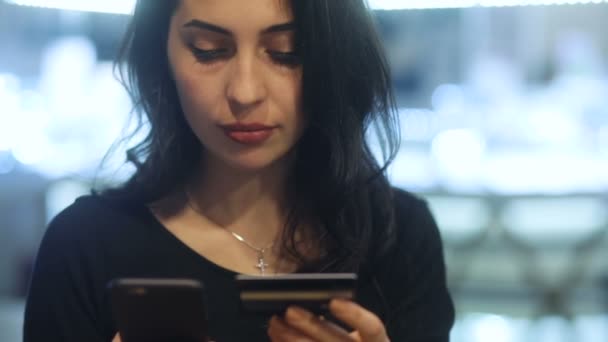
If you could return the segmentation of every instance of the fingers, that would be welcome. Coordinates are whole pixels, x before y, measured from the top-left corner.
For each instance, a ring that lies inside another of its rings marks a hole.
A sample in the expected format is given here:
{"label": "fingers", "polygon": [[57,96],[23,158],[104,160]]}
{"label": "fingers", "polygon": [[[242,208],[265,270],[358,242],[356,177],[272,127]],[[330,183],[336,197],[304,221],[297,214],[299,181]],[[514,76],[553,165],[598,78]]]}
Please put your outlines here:
{"label": "fingers", "polygon": [[330,304],[330,310],[334,316],[351,327],[356,330],[356,334],[351,334],[352,337],[359,336],[361,341],[372,342],[385,342],[389,341],[384,325],[380,319],[376,315],[353,302],[339,299],[334,299]]}
{"label": "fingers", "polygon": [[282,319],[276,316],[273,316],[269,324],[268,334],[273,342],[286,342],[290,341],[299,342],[314,342],[314,340],[308,337],[300,332],[296,329],[291,327]]}
{"label": "fingers", "polygon": [[352,337],[344,330],[335,325],[330,322],[321,319],[315,315],[308,311],[297,307],[291,307],[286,311],[285,320],[288,325],[309,336],[316,341],[354,341]]}

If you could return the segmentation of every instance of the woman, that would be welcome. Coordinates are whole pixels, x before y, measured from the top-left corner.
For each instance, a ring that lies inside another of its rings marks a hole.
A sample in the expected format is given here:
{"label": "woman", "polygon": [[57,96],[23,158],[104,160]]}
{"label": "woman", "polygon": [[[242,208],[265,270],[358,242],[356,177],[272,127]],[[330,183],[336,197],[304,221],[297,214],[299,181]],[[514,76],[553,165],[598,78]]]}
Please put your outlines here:
{"label": "woman", "polygon": [[[127,155],[138,171],[123,187],[81,198],[52,221],[40,248],[26,308],[25,341],[103,341],[118,340],[104,289],[109,280],[121,277],[173,277],[198,279],[205,283],[209,308],[210,337],[217,341],[343,341],[447,341],[455,313],[446,287],[442,248],[437,228],[425,203],[411,194],[391,188],[365,140],[368,127],[374,122],[390,158],[398,148],[394,125],[394,105],[388,68],[364,0],[199,0],[159,1],[139,0],[121,59],[128,66],[126,81],[137,105],[152,129],[146,139]],[[356,272],[360,277],[357,302],[332,301],[332,314],[353,330],[348,332],[295,307],[283,317],[262,317],[258,320],[239,320],[237,291],[233,279],[237,273],[255,274],[311,272]]]}

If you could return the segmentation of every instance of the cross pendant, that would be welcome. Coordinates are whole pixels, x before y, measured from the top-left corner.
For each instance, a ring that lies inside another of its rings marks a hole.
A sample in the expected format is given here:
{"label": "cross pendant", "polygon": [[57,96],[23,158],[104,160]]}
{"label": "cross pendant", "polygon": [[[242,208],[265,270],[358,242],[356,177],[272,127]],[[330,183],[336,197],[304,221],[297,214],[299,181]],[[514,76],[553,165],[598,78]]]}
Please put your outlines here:
{"label": "cross pendant", "polygon": [[263,253],[259,253],[258,256],[258,262],[256,266],[256,268],[260,269],[260,272],[263,276],[265,273],[266,267],[270,266],[265,262]]}

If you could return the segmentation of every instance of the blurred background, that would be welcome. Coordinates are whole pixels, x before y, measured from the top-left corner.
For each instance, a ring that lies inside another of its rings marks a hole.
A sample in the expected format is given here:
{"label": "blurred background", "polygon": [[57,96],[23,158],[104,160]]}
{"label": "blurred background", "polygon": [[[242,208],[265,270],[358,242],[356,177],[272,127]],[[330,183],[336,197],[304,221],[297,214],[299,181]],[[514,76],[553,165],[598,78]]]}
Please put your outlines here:
{"label": "blurred background", "polygon": [[[370,0],[392,64],[399,104],[403,145],[389,173],[393,183],[427,198],[443,232],[449,283],[457,307],[458,321],[451,335],[454,342],[496,341],[501,342],[527,341],[531,342],[608,341],[608,26],[608,1],[464,0]],[[126,144],[105,155],[129,125],[130,100],[112,75],[112,63],[129,19],[133,1],[50,1],[0,1],[0,342],[20,341],[24,298],[35,252],[50,218],[94,185],[121,181],[133,170],[123,164]]]}

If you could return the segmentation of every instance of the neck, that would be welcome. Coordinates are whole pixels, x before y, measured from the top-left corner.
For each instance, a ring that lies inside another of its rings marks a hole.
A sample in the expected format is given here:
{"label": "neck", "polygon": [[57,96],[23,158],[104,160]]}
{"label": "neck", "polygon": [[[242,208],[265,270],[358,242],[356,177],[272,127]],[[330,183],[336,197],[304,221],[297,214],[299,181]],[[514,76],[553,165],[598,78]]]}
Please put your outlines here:
{"label": "neck", "polygon": [[289,162],[279,161],[261,170],[242,170],[216,160],[206,160],[204,167],[200,167],[199,178],[194,180],[188,190],[192,204],[205,218],[223,228],[228,229],[241,235],[259,246],[264,245],[275,238],[285,221],[287,194],[286,179],[288,174]]}

